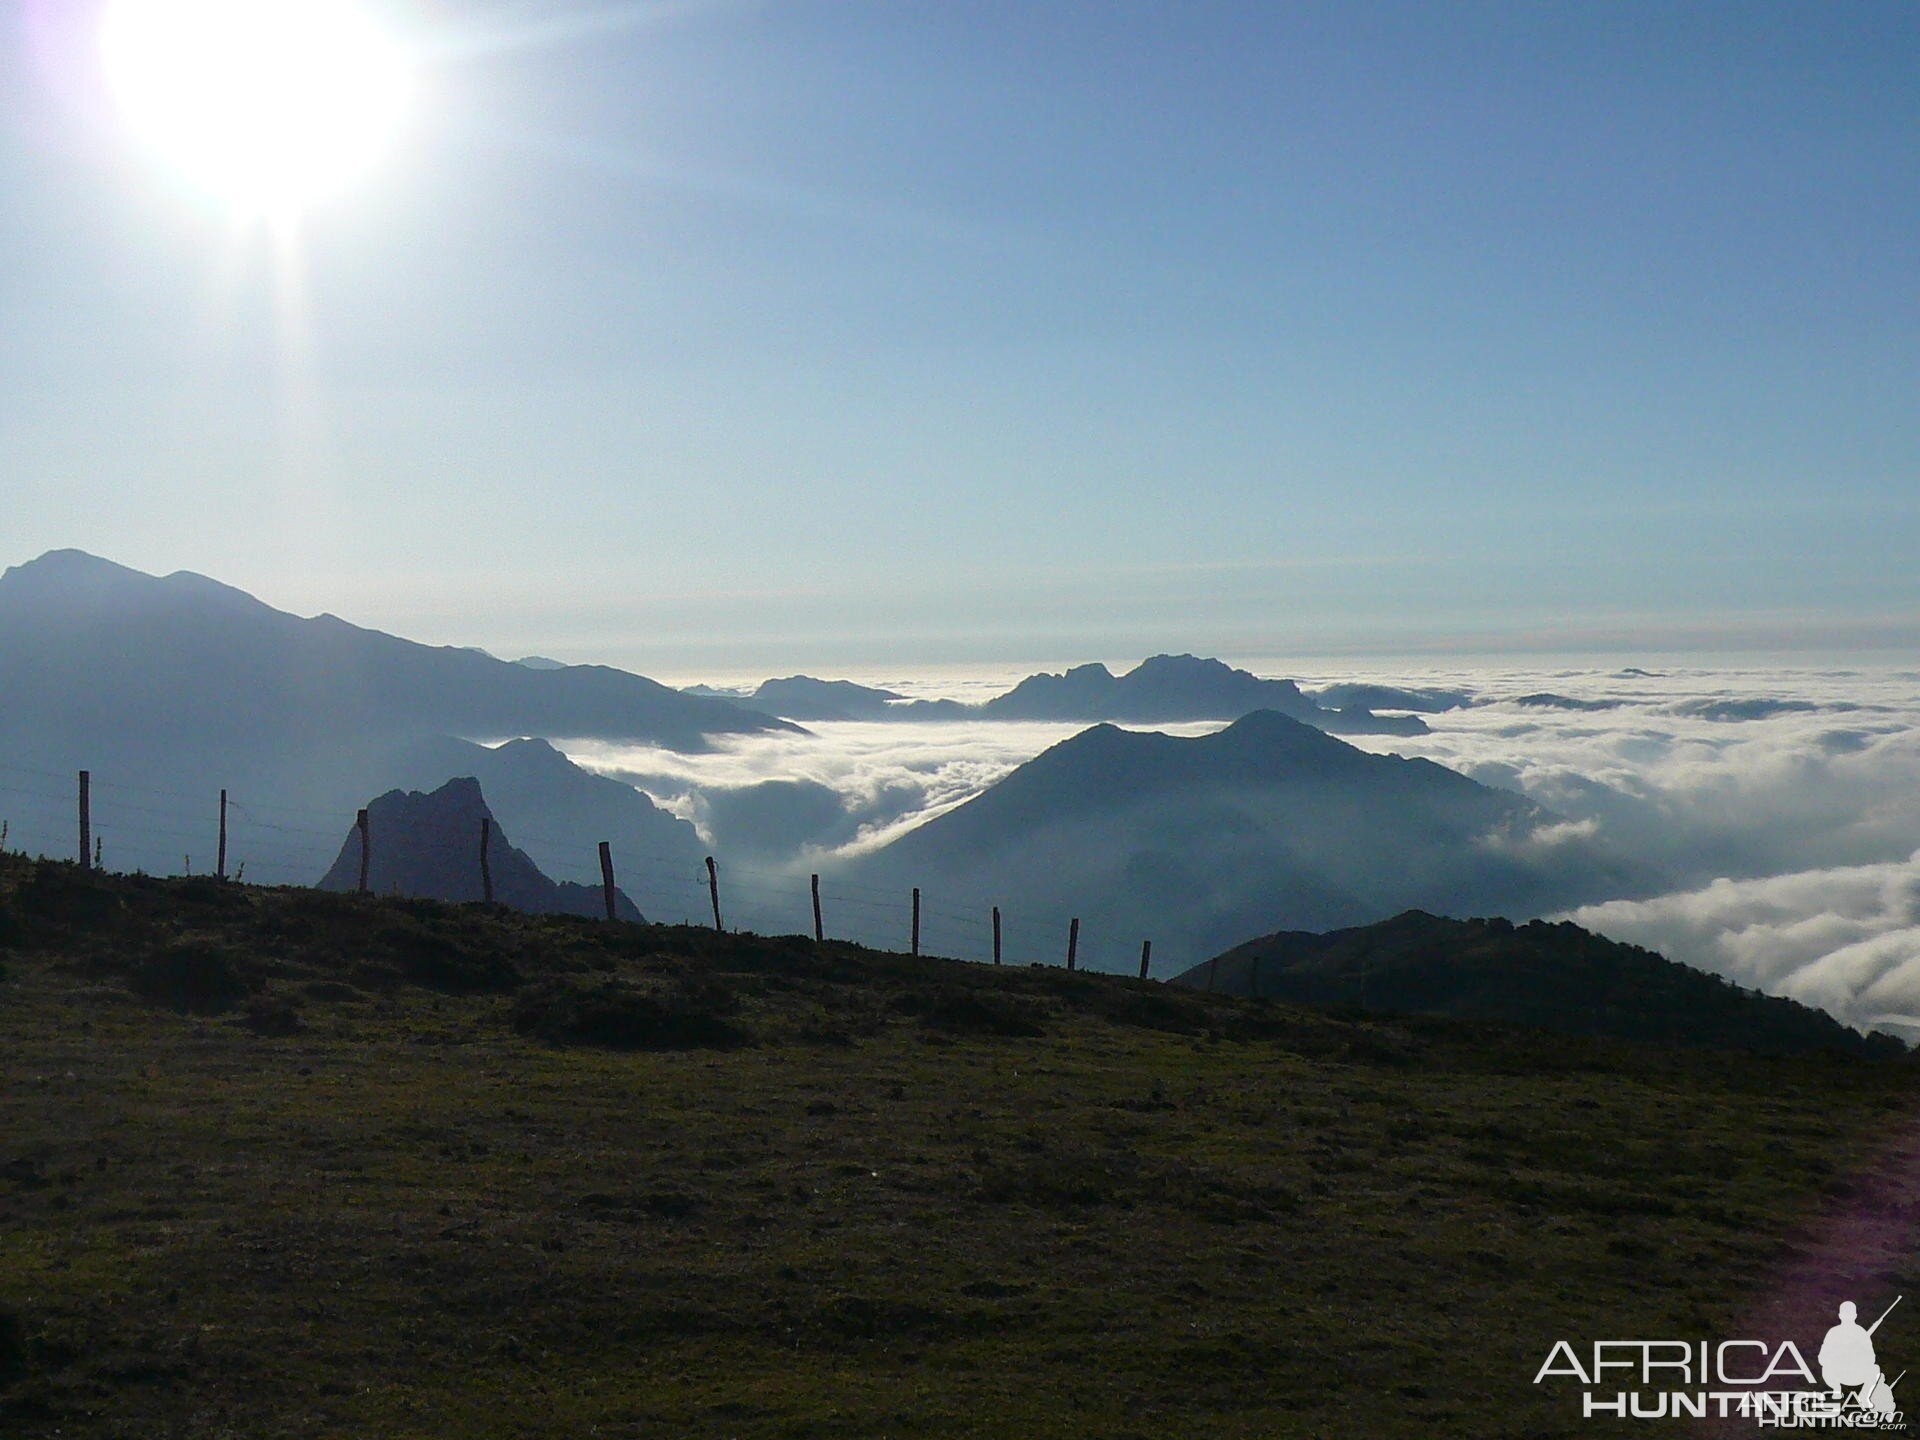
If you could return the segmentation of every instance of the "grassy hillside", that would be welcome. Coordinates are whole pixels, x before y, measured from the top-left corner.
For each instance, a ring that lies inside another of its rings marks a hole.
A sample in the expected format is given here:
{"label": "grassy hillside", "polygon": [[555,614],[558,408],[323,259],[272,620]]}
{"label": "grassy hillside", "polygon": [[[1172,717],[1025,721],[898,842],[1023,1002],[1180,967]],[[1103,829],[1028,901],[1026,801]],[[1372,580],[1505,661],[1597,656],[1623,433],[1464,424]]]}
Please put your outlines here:
{"label": "grassy hillside", "polygon": [[1532,921],[1517,926],[1501,918],[1456,920],[1415,910],[1375,924],[1323,933],[1280,932],[1244,943],[1173,978],[1178,986],[1327,1007],[1345,1007],[1391,1014],[1472,1017],[1574,1034],[1603,1035],[1655,1044],[1712,1046],[1787,1053],[1825,1048],[1867,1058],[1900,1058],[1907,1047],[1892,1035],[1858,1033],[1821,1010],[1745,988],[1633,945],[1607,939],[1567,922]]}
{"label": "grassy hillside", "polygon": [[[110,878],[0,856],[0,1434],[7,1436],[661,1437],[1555,1435],[1580,1429],[1574,1398],[1530,1383],[1552,1335],[1725,1334],[1812,1245],[1825,1210],[1872,1211],[1879,1153],[1916,1098],[1909,1065],[1668,1052],[1440,1021],[1380,1022],[1055,970],[1005,970],[770,939],[211,883]],[[1910,1264],[1861,1274],[1859,1302],[1920,1285]],[[1920,1327],[1882,1338],[1920,1355]]]}

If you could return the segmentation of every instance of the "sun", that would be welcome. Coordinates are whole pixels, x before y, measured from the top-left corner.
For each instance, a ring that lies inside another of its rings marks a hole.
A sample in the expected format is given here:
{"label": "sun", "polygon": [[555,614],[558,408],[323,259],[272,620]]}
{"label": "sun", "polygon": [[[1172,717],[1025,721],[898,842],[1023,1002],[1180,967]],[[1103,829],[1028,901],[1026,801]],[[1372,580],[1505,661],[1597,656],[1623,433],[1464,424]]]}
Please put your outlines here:
{"label": "sun", "polygon": [[374,165],[390,141],[407,107],[413,85],[406,57],[397,42],[351,0],[110,0],[102,21],[101,50],[108,81],[134,132],[192,182],[242,211],[273,215],[298,210],[333,195]]}

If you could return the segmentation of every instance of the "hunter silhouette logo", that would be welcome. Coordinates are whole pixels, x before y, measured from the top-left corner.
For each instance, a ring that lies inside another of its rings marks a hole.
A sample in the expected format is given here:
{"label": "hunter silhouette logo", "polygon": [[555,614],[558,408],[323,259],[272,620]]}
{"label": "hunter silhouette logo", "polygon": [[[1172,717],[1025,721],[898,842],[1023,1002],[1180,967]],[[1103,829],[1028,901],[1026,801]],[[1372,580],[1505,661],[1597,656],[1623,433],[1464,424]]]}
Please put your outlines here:
{"label": "hunter silhouette logo", "polygon": [[1863,1409],[1880,1414],[1897,1413],[1892,1390],[1902,1376],[1887,1382],[1877,1360],[1872,1336],[1903,1297],[1898,1297],[1872,1325],[1864,1328],[1857,1324],[1857,1306],[1850,1300],[1842,1303],[1838,1311],[1839,1323],[1828,1331],[1817,1356],[1823,1378],[1837,1399],[1851,1392]]}
{"label": "hunter silhouette logo", "polygon": [[1904,1431],[1908,1428],[1894,1394],[1907,1372],[1888,1378],[1875,1342],[1876,1333],[1904,1297],[1896,1297],[1871,1325],[1861,1326],[1854,1301],[1842,1302],[1816,1353],[1817,1374],[1795,1342],[1743,1338],[1716,1342],[1679,1340],[1595,1340],[1584,1352],[1568,1339],[1556,1341],[1535,1376],[1535,1385],[1563,1376],[1580,1384],[1583,1417],[1622,1419],[1737,1418],[1754,1420],[1759,1428]]}

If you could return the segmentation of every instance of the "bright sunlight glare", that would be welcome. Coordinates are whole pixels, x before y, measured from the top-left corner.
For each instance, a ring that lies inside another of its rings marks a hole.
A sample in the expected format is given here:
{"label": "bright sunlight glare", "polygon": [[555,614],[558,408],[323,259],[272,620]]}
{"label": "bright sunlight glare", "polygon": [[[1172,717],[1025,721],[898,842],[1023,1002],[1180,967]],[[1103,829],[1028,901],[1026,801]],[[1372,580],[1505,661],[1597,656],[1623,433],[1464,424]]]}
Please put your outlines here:
{"label": "bright sunlight glare", "polygon": [[102,57],[109,82],[135,133],[193,182],[245,212],[284,212],[330,196],[372,166],[399,123],[411,90],[408,66],[398,44],[350,0],[111,0],[102,24]]}

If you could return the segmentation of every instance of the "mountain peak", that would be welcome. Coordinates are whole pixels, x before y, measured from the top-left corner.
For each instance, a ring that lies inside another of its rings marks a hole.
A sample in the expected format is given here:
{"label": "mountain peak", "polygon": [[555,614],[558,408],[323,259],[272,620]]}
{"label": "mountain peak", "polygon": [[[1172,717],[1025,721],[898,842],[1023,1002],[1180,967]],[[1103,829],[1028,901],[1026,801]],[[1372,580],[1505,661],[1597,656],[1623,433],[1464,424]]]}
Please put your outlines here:
{"label": "mountain peak", "polygon": [[154,577],[145,573],[75,548],[58,548],[46,552],[32,560],[8,568],[0,574],[0,583],[13,588],[23,587],[43,591],[56,587],[67,588],[81,584],[103,584],[154,583]]}
{"label": "mountain peak", "polygon": [[1177,655],[1164,653],[1151,656],[1143,660],[1131,673],[1135,675],[1165,673],[1181,674],[1196,673],[1216,674],[1223,673],[1230,674],[1239,673],[1218,658],[1204,658],[1185,652]]}
{"label": "mountain peak", "polygon": [[1260,709],[1249,712],[1210,737],[1203,737],[1217,750],[1259,749],[1292,753],[1323,752],[1330,755],[1342,752],[1359,753],[1350,746],[1311,724],[1274,709]]}
{"label": "mountain peak", "polygon": [[[391,790],[367,804],[369,889],[466,903],[483,897],[479,841],[480,820],[490,824],[489,871],[498,903],[534,913],[571,913],[593,916],[602,913],[604,902],[597,887],[552,881],[525,852],[513,847],[492,813],[476,777],[462,776],[450,779],[432,792]],[[356,889],[361,865],[360,831],[349,827],[336,861],[319,883],[319,888],[340,891]],[[616,912],[623,918],[638,922],[642,915],[623,892],[615,891]]]}
{"label": "mountain peak", "polygon": [[7,568],[0,576],[3,593],[42,601],[59,600],[68,604],[119,602],[129,597],[166,595],[184,599],[213,600],[229,606],[239,604],[262,609],[269,607],[246,592],[193,571],[178,570],[161,577],[72,548],[51,550],[28,562]]}
{"label": "mountain peak", "polygon": [[1305,733],[1328,740],[1333,740],[1317,728],[1294,717],[1273,709],[1258,709],[1247,713],[1224,728],[1219,734],[1241,734],[1251,736]]}

